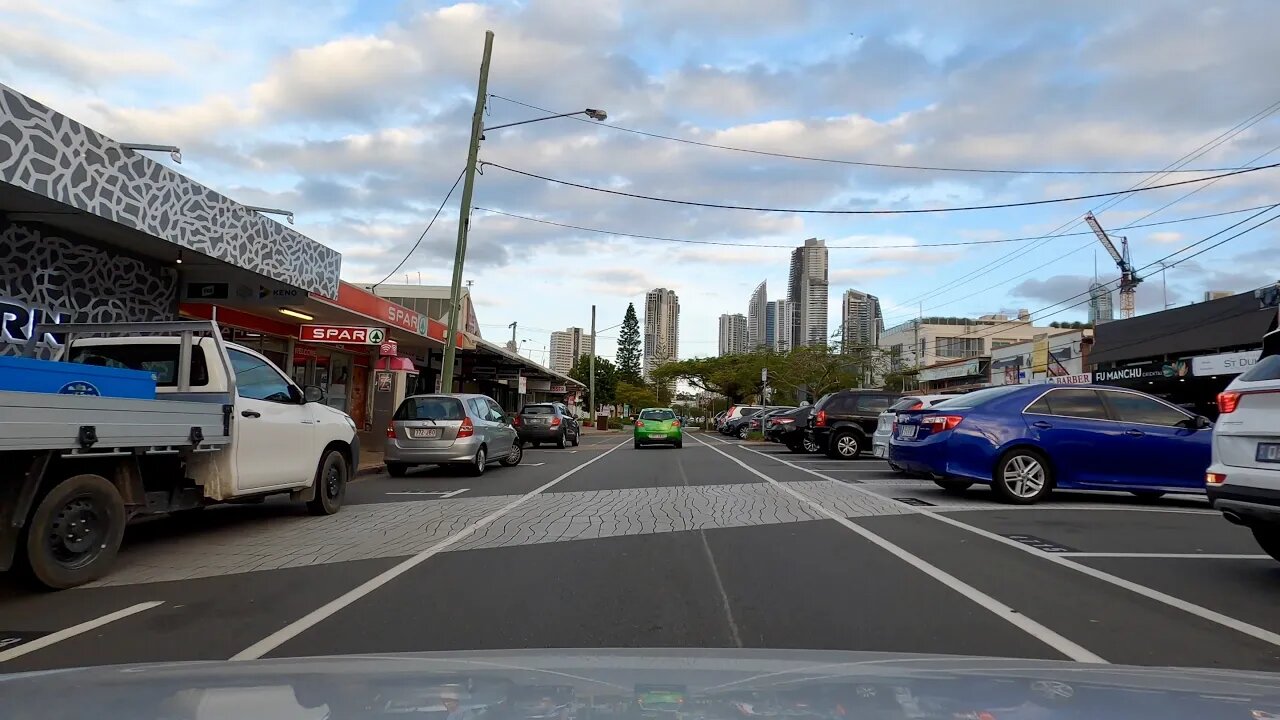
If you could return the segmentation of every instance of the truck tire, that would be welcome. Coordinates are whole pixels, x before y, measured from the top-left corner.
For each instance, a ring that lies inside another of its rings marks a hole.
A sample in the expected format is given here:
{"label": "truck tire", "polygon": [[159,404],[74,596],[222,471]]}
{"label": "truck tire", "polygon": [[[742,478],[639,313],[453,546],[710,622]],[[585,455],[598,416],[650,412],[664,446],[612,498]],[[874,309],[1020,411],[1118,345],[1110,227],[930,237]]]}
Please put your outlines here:
{"label": "truck tire", "polygon": [[34,580],[47,589],[66,589],[92,581],[105,575],[112,566],[121,544],[127,520],[124,502],[115,486],[100,475],[84,474],[66,478],[53,487],[38,504],[27,527],[24,545],[26,563]]}
{"label": "truck tire", "polygon": [[350,472],[346,458],[339,450],[329,449],[320,462],[314,482],[315,486],[315,494],[313,499],[307,502],[307,508],[310,514],[319,516],[335,514],[340,510],[344,499]]}

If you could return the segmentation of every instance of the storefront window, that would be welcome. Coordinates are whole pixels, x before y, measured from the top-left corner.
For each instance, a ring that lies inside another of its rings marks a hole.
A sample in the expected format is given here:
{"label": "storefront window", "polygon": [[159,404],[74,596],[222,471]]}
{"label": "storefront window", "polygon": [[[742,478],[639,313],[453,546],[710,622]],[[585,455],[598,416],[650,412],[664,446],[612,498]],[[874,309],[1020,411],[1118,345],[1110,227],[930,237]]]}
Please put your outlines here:
{"label": "storefront window", "polygon": [[335,353],[332,356],[328,375],[327,396],[327,405],[346,412],[348,407],[348,390],[350,385],[351,365],[351,357],[345,354]]}

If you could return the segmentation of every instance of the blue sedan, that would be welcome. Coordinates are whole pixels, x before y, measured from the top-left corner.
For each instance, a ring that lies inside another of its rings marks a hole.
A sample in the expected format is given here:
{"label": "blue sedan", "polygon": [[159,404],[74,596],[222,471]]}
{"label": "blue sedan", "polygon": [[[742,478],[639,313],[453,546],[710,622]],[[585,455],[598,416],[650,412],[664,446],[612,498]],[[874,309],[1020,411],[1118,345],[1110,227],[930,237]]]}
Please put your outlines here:
{"label": "blue sedan", "polygon": [[1205,473],[1211,458],[1211,422],[1148,394],[1116,387],[1091,385],[1017,385],[988,388],[938,403],[927,410],[900,412],[890,440],[889,461],[908,472],[925,475],[947,491],[962,492],[975,483],[989,483],[999,499],[1018,504],[1031,504],[1045,497],[1053,488],[1127,491],[1144,498],[1155,498],[1167,492],[1203,493]]}

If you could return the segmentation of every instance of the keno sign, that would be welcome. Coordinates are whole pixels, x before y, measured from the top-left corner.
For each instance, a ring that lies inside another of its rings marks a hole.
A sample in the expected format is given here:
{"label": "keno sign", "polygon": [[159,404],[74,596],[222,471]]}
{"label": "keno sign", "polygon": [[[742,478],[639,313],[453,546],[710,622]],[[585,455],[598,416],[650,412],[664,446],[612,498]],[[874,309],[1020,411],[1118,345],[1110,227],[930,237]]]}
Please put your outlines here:
{"label": "keno sign", "polygon": [[344,343],[352,344],[381,345],[386,339],[386,330],[382,328],[344,326],[309,325],[301,325],[298,339],[309,342]]}

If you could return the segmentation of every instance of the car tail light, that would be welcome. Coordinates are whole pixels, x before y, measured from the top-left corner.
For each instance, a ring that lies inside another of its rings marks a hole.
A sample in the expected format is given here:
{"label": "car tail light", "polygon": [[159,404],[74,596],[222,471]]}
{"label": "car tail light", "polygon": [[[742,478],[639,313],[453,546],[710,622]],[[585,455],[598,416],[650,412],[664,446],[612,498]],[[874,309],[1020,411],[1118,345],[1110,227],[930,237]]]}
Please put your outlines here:
{"label": "car tail light", "polygon": [[773,421],[778,424],[786,424],[793,423],[796,421],[792,418],[785,418]]}
{"label": "car tail light", "polygon": [[396,433],[395,429],[393,425],[388,425],[386,429],[386,438],[392,439],[396,438]]}
{"label": "car tail light", "polygon": [[457,434],[458,438],[470,437],[474,435],[474,427],[473,423],[469,417],[464,417]]}
{"label": "car tail light", "polygon": [[635,424],[635,427],[640,428],[644,427],[644,422],[641,420],[637,420]]}
{"label": "car tail light", "polygon": [[1237,409],[1241,396],[1241,392],[1221,392],[1217,397],[1217,403],[1220,414],[1228,414],[1233,412]]}
{"label": "car tail light", "polygon": [[897,431],[899,426],[899,424],[896,420],[891,423],[891,432],[895,434],[896,434]]}
{"label": "car tail light", "polygon": [[512,426],[520,426],[522,423],[521,419],[519,415],[513,415],[512,418]]}
{"label": "car tail light", "polygon": [[558,427],[561,423],[561,419],[557,416],[553,416],[551,419],[550,424],[553,427]]}
{"label": "car tail light", "polygon": [[953,429],[961,423],[963,416],[951,415],[932,415],[921,418],[921,425],[930,427],[933,432],[940,432]]}
{"label": "car tail light", "polygon": [[672,427],[679,427],[681,426],[681,422],[677,419],[672,421]]}
{"label": "car tail light", "polygon": [[825,410],[821,410],[816,413],[815,419],[815,426],[820,427],[825,427],[826,423],[827,417]]}
{"label": "car tail light", "polygon": [[1206,485],[1212,486],[1216,486],[1224,484],[1227,478],[1226,474],[1210,472],[1206,474]]}
{"label": "car tail light", "polygon": [[924,403],[921,401],[917,401],[907,410],[918,410],[924,408]]}

